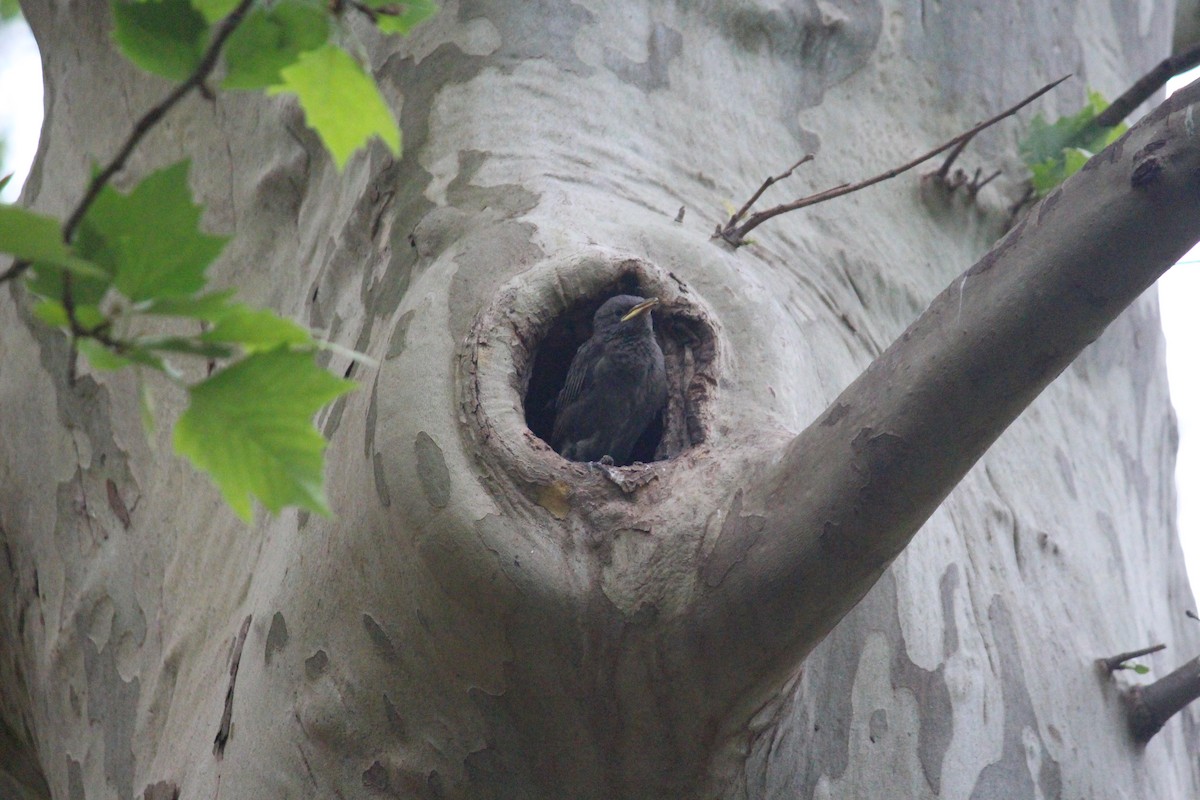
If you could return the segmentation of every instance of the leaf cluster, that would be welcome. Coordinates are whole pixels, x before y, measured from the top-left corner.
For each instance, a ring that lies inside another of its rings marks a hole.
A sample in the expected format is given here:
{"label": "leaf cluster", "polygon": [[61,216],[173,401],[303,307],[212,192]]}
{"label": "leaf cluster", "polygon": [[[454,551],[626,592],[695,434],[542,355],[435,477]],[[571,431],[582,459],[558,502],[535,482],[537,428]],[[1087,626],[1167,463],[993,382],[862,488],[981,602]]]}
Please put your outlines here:
{"label": "leaf cluster", "polygon": [[1121,136],[1128,128],[1123,124],[1113,127],[1102,127],[1094,124],[1094,119],[1110,105],[1097,91],[1088,90],[1088,103],[1076,114],[1061,118],[1049,124],[1041,113],[1034,117],[1025,136],[1019,143],[1019,152],[1032,174],[1031,184],[1039,196],[1044,195],[1079,170],[1091,157]]}
{"label": "leaf cluster", "polygon": [[[206,78],[220,64],[222,89],[293,93],[339,168],[375,135],[398,155],[401,134],[373,79],[351,54],[332,42],[345,8],[308,0],[147,0],[140,2],[113,1],[113,38],[122,52],[140,68],[181,85],[138,124],[120,154],[95,176],[81,203],[66,223],[13,205],[0,205],[0,252],[14,256],[15,265],[0,274],[0,281],[21,277],[36,301],[32,311],[41,321],[67,331],[74,347],[96,370],[134,369],[142,389],[144,417],[152,424],[152,399],[144,376],[158,373],[188,392],[189,404],[172,433],[175,449],[212,476],[227,502],[244,520],[252,519],[254,497],[273,513],[289,505],[329,514],[323,483],[324,440],[312,423],[313,414],[355,386],[317,367],[315,356],[323,345],[305,328],[273,312],[234,301],[236,290],[210,291],[206,273],[229,239],[201,230],[202,207],[192,200],[186,160],[155,171],[124,194],[107,183],[142,136],[192,87],[203,89]],[[398,4],[369,0],[353,5],[385,32],[406,32],[436,10],[430,1]],[[188,384],[176,361],[189,358],[205,361],[207,378]]]}

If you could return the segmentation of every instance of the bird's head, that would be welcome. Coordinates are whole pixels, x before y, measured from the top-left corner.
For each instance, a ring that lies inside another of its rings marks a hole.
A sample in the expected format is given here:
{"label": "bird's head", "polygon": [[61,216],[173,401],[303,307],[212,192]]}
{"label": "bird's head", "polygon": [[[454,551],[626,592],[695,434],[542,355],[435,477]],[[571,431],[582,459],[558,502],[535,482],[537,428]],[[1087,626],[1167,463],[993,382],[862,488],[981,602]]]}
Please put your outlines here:
{"label": "bird's head", "polygon": [[652,330],[651,316],[648,312],[660,303],[657,298],[645,298],[633,295],[619,295],[604,302],[597,311],[594,317],[594,331],[606,337],[616,335],[627,335],[646,330]]}

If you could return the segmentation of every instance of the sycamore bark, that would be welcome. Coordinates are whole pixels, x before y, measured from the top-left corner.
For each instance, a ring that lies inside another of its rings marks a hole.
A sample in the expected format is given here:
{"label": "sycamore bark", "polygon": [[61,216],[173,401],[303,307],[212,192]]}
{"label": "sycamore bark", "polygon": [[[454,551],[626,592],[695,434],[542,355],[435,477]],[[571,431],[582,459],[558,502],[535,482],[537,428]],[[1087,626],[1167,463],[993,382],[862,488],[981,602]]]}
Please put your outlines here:
{"label": "sycamore bark", "polygon": [[[1118,686],[1096,679],[1094,659],[1153,639],[1181,654],[1200,652],[1174,526],[1173,443],[1152,282],[1200,236],[1200,90],[1167,102],[1002,237],[1007,204],[1019,191],[1015,123],[983,134],[963,158],[1007,170],[973,202],[923,193],[914,177],[764,224],[738,252],[708,238],[724,208],[809,150],[818,157],[771,193],[814,191],[898,164],[1068,71],[1082,75],[1043,108],[1070,114],[1089,85],[1111,96],[1167,53],[1171,7],[1162,2],[1026,2],[1022,5],[846,2],[634,4],[453,2],[406,42],[353,26],[407,137],[400,161],[375,146],[338,175],[289,99],[234,95],[192,100],[148,138],[123,180],[187,156],[210,229],[236,235],[216,277],[382,362],[372,371],[331,354],[329,367],[364,384],[325,415],[333,520],[288,512],[246,530],[202,478],[170,455],[165,432],[143,436],[133,375],[88,373],[68,387],[65,342],[30,319],[20,292],[0,291],[0,642],[0,784],[16,797],[464,797],[953,797],[1196,796],[1200,781],[1188,752],[1197,719],[1185,710],[1144,749],[1126,731]],[[633,279],[658,298],[673,391],[659,462],[609,471],[564,462],[528,430],[524,404],[541,344],[575,305]],[[105,154],[166,87],[123,63],[110,46],[104,3],[56,2],[26,9],[45,56],[48,118],[25,203],[59,214],[77,198],[92,154]],[[156,387],[168,422],[180,400]],[[223,727],[233,660],[237,690]]]}

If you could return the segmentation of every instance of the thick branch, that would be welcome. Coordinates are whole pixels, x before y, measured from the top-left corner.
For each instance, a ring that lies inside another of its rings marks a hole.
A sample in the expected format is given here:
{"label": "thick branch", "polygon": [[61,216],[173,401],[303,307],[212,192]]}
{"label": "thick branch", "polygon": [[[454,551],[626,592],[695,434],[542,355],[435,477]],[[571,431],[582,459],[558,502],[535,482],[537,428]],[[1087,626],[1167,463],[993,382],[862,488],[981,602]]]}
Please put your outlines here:
{"label": "thick branch", "polygon": [[[1068,364],[1200,237],[1200,131],[1190,121],[1200,101],[1200,85],[1173,96],[1048,197],[982,259],[933,300],[927,311],[780,454],[766,456],[762,473],[747,477],[745,494],[736,500],[714,549],[714,557],[738,556],[735,563],[697,600],[689,644],[700,643],[708,652],[692,654],[710,666],[708,696],[729,701],[753,678],[766,679],[815,646],[863,596],[962,477],[1015,418]],[[752,676],[746,653],[765,666]]]}
{"label": "thick branch", "polygon": [[1149,685],[1132,687],[1126,695],[1127,712],[1131,732],[1137,741],[1143,743],[1148,742],[1173,715],[1200,696],[1200,657],[1188,662],[1168,675]]}

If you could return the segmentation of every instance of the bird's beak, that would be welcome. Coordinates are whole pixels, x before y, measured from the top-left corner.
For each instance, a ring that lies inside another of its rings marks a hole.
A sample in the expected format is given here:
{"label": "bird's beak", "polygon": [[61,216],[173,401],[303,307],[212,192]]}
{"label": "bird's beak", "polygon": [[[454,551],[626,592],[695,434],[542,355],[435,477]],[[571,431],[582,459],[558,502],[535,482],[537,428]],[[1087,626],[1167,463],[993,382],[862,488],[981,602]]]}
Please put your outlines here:
{"label": "bird's beak", "polygon": [[621,324],[636,317],[659,304],[659,298],[650,298],[632,307],[620,320]]}

